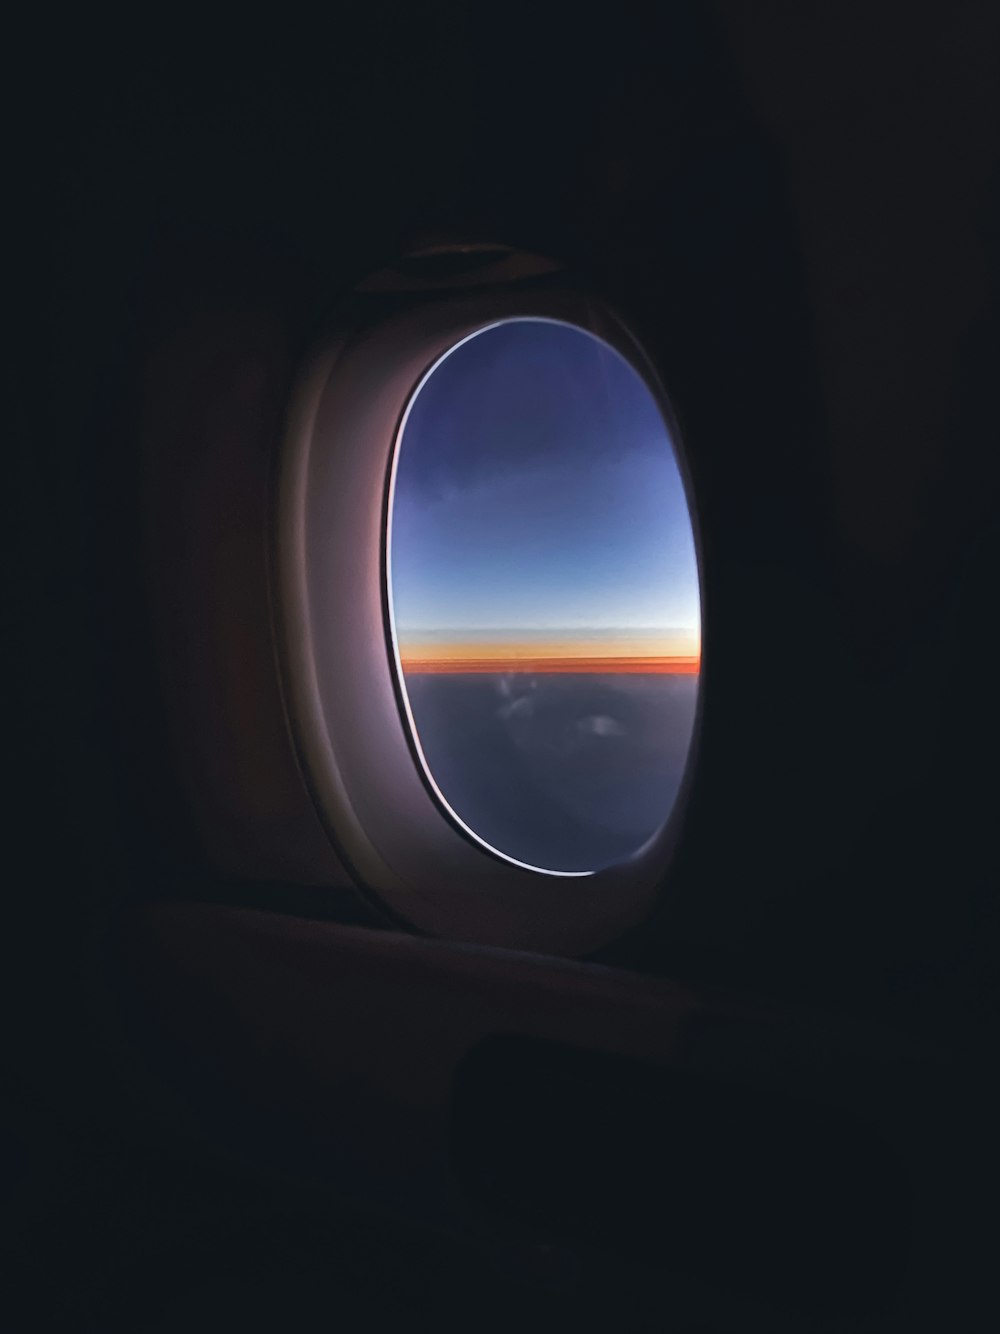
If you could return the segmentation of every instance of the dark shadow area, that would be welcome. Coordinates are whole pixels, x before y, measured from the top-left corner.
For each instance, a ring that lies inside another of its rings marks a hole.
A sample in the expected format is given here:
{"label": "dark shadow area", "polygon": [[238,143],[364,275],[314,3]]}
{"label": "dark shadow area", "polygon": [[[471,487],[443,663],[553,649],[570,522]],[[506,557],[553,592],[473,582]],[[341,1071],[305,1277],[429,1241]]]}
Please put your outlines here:
{"label": "dark shadow area", "polygon": [[602,1054],[499,1036],[470,1052],[456,1072],[453,1151],[459,1179],[477,1202],[567,1242],[585,1242],[641,1257],[666,1273],[693,1274],[724,1290],[733,1290],[807,1312],[862,1313],[893,1298],[910,1264],[910,1187],[894,1152],[882,1135],[841,1110],[774,1092],[748,1088],[681,1070],[665,1070]]}

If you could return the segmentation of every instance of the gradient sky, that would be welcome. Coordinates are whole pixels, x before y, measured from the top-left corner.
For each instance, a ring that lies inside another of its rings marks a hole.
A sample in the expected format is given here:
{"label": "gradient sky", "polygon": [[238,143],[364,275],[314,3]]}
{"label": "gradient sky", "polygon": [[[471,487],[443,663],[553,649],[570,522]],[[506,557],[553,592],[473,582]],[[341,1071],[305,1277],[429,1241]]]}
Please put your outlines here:
{"label": "gradient sky", "polygon": [[684,489],[665,423],[639,374],[606,344],[574,327],[538,320],[508,321],[469,339],[437,366],[418,393],[404,425],[393,490],[391,549],[392,602],[397,639],[403,655],[421,651],[429,656],[494,656],[509,650],[542,654],[698,654],[700,632],[697,566]]}

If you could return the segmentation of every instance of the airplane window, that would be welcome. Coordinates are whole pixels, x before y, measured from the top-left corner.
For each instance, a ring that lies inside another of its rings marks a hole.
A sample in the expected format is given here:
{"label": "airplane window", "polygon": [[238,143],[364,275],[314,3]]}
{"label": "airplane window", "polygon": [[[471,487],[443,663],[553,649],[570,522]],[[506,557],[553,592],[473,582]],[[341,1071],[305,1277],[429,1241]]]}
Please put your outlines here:
{"label": "airplane window", "polygon": [[692,520],[674,441],[652,391],[638,369],[607,343],[576,326],[547,318],[507,319],[465,337],[436,361],[412,395],[397,437],[390,480],[386,572],[390,636],[401,701],[418,764],[440,804],[469,838],[510,862],[549,873],[584,876],[628,860],[664,828],[680,789],[695,724],[700,662],[700,587]]}

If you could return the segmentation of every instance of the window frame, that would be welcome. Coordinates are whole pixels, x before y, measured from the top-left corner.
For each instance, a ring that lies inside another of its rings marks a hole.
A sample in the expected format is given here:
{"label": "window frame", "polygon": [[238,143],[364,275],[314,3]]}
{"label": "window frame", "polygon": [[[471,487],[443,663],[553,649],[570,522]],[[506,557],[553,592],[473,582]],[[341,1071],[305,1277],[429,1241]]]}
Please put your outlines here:
{"label": "window frame", "polygon": [[678,796],[663,828],[628,861],[594,873],[569,875],[524,867],[467,836],[434,794],[411,734],[390,624],[387,549],[391,477],[407,412],[429,374],[458,343],[508,319],[542,319],[570,325],[603,340],[630,363],[653,394],[676,450],[693,531],[704,625],[704,575],[698,519],[681,431],[655,367],[623,320],[600,300],[559,274],[519,282],[361,299],[316,345],[294,390],[278,466],[272,529],[272,599],[276,652],[288,730],[307,789],[334,851],[360,887],[395,917],[420,931],[491,945],[576,954],[599,948],[640,920],[652,908],[677,845],[697,757],[703,694],[701,683],[685,770]]}

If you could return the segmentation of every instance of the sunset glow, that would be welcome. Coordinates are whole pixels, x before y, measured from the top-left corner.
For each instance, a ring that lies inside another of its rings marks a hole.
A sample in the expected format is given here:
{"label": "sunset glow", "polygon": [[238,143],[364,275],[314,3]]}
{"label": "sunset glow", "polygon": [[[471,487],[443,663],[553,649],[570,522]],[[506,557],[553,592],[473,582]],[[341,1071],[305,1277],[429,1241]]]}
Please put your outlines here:
{"label": "sunset glow", "polygon": [[696,635],[678,632],[672,635],[644,636],[592,636],[577,638],[545,638],[516,640],[484,639],[413,641],[400,645],[400,662],[404,671],[410,673],[495,673],[514,672],[537,673],[604,673],[697,674],[700,668],[700,653]]}
{"label": "sunset glow", "polygon": [[520,672],[530,673],[645,674],[696,675],[700,669],[700,659],[696,657],[593,657],[578,655],[563,657],[516,656],[494,657],[476,657],[460,655],[434,658],[405,654],[400,658],[403,671],[409,673],[497,673]]}

